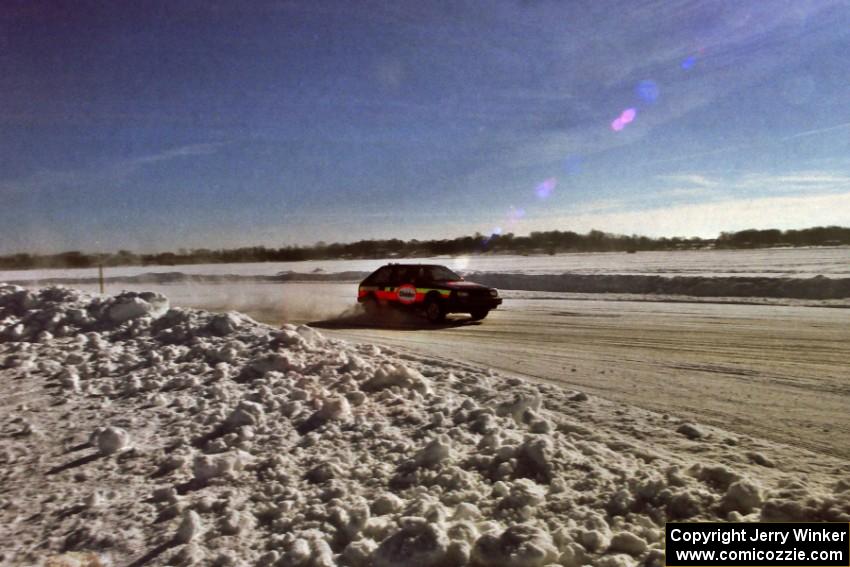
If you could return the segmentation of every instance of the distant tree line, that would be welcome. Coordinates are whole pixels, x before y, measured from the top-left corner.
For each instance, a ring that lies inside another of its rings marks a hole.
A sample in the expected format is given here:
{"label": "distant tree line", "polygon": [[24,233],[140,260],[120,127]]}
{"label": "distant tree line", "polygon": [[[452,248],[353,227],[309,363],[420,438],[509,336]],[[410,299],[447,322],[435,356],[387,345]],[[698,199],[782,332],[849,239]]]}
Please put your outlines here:
{"label": "distant tree line", "polygon": [[762,230],[750,229],[737,232],[722,232],[716,242],[716,248],[730,248],[734,249],[747,248],[821,246],[845,245],[850,244],[850,228],[834,226],[816,227],[798,230],[790,230],[782,231],[775,229]]}
{"label": "distant tree line", "polygon": [[532,232],[527,236],[517,236],[512,233],[487,235],[479,234],[442,240],[365,240],[349,243],[317,243],[312,246],[293,246],[270,248],[261,246],[219,250],[197,249],[163,253],[139,254],[124,250],[106,254],[87,254],[77,250],[49,255],[17,254],[0,257],[0,269],[65,268],[86,268],[98,266],[169,265],[189,264],[296,261],[338,259],[403,258],[490,253],[551,254],[566,252],[628,252],[711,248],[732,249],[774,247],[850,245],[850,228],[831,226],[787,231],[753,229],[736,232],[723,232],[715,239],[671,237],[653,238],[635,235],[618,235],[595,230],[582,235],[571,231]]}

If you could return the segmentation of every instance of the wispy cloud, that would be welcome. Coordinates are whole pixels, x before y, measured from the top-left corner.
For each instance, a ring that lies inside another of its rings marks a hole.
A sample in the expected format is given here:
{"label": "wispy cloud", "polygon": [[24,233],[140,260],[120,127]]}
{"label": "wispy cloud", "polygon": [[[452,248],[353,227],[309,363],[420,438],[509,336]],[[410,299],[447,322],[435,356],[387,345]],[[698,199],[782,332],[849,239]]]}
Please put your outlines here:
{"label": "wispy cloud", "polygon": [[671,189],[662,191],[655,194],[658,197],[663,199],[665,198],[673,200],[681,198],[686,198],[709,197],[712,193],[707,187],[678,187]]}
{"label": "wispy cloud", "polygon": [[20,179],[4,181],[0,182],[0,190],[5,194],[24,193],[43,189],[47,189],[60,184],[64,186],[80,186],[92,183],[117,180],[130,175],[148,166],[173,160],[214,154],[227,144],[223,142],[191,144],[165,149],[157,153],[141,155],[118,160],[103,166],[60,171],[52,170],[44,170]]}
{"label": "wispy cloud", "polygon": [[712,237],[723,231],[732,231],[753,228],[763,229],[772,228],[786,229],[818,225],[850,225],[850,191],[841,193],[800,196],[775,196],[756,198],[735,198],[706,203],[661,206],[639,211],[625,211],[602,213],[553,215],[533,222],[532,230],[563,229],[586,231],[594,228],[612,232],[629,234],[633,233],[654,236],[691,236]]}
{"label": "wispy cloud", "polygon": [[712,195],[719,196],[730,194],[748,194],[755,195],[777,193],[797,193],[802,196],[813,193],[824,193],[850,190],[850,174],[839,171],[825,170],[801,170],[790,172],[758,172],[739,175],[714,176],[702,173],[690,173],[655,176],[662,186],[653,195],[660,196],[678,194],[683,195],[687,194],[708,196]]}
{"label": "wispy cloud", "polygon": [[788,136],[782,139],[785,141],[827,133],[842,130],[850,129],[850,122],[844,123],[822,128],[805,131]]}
{"label": "wispy cloud", "polygon": [[801,193],[839,191],[850,189],[850,176],[844,173],[827,171],[801,171],[785,174],[767,174],[763,173],[747,174],[731,182],[730,187],[737,190],[747,191],[760,190],[765,192],[780,193],[797,192]]}
{"label": "wispy cloud", "polygon": [[706,188],[719,186],[720,182],[716,179],[711,178],[702,174],[692,173],[690,174],[681,174],[661,175],[657,177],[660,181],[691,186],[704,187]]}
{"label": "wispy cloud", "polygon": [[790,142],[798,139],[821,135],[850,129],[850,122],[832,126],[804,131],[773,140],[767,140],[743,144],[735,144],[725,145],[715,148],[703,151],[690,153],[682,155],[675,155],[668,158],[643,162],[646,165],[655,165],[682,162],[696,159],[697,158],[706,157],[739,151],[771,146],[780,143]]}
{"label": "wispy cloud", "polygon": [[586,214],[597,213],[621,210],[629,207],[633,203],[632,199],[620,198],[622,199],[601,199],[579,204],[572,208],[572,212],[578,214]]}
{"label": "wispy cloud", "polygon": [[129,159],[123,165],[142,165],[170,160],[185,157],[214,154],[226,144],[219,142],[217,143],[207,143],[191,144],[165,150],[156,154],[148,155]]}
{"label": "wispy cloud", "polygon": [[[566,209],[538,213],[527,221],[530,225],[551,223],[553,218],[565,222],[577,222],[581,225],[593,219],[594,227],[615,231],[617,226],[629,226],[625,219],[651,218],[665,226],[677,226],[678,220],[660,218],[665,214],[675,216],[683,212],[695,211],[714,212],[725,206],[729,217],[742,226],[747,218],[756,224],[766,214],[761,206],[768,205],[774,209],[788,203],[799,205],[799,209],[783,213],[786,219],[792,217],[803,225],[825,224],[824,218],[845,218],[839,213],[822,214],[829,208],[818,205],[835,197],[850,194],[850,175],[833,171],[800,171],[788,173],[757,173],[726,177],[712,176],[702,173],[688,173],[658,176],[659,186],[631,197],[598,199],[578,204]],[[768,215],[779,222],[783,220],[781,216]],[[659,229],[658,234],[673,234]],[[613,222],[611,229],[603,222]],[[696,213],[692,213],[691,220],[695,219]],[[843,216],[850,217],[850,210]]]}
{"label": "wispy cloud", "polygon": [[[577,125],[557,131],[533,133],[524,138],[517,137],[513,154],[503,164],[512,167],[529,167],[551,165],[572,154],[589,155],[641,142],[657,128],[710,105],[735,91],[743,90],[782,69],[788,58],[800,56],[788,46],[798,45],[797,37],[806,32],[800,24],[802,18],[815,19],[839,3],[832,0],[807,3],[805,10],[777,9],[773,5],[752,3],[720,4],[682,1],[662,8],[668,16],[665,20],[679,25],[679,29],[670,30],[669,38],[658,37],[657,5],[653,3],[638,5],[626,14],[616,30],[609,30],[617,38],[609,50],[618,55],[609,67],[592,69],[595,75],[601,75],[604,80],[595,96],[600,99],[612,98],[609,118],[589,115]],[[619,93],[642,78],[658,78],[665,105],[640,109],[636,121],[622,132],[612,133],[608,123],[624,108],[623,96],[612,97],[613,93]],[[743,144],[729,144],[702,152],[681,155],[676,148],[670,148],[671,157],[653,163],[673,162],[743,149],[763,142],[762,138],[754,138]],[[825,33],[821,36],[807,38],[805,49],[811,49],[835,40],[835,36]],[[685,41],[681,34],[690,24],[705,17],[697,28],[698,36]],[[696,72],[684,72],[681,68],[682,60],[696,53]],[[847,126],[842,125],[789,136],[786,140],[836,130]],[[578,47],[574,39],[566,38],[561,48],[570,54]],[[545,111],[556,115],[564,110],[555,105]],[[684,48],[687,44],[694,45],[690,53]],[[651,30],[655,37],[648,37],[645,30]],[[599,64],[598,58],[593,58],[594,66]]]}

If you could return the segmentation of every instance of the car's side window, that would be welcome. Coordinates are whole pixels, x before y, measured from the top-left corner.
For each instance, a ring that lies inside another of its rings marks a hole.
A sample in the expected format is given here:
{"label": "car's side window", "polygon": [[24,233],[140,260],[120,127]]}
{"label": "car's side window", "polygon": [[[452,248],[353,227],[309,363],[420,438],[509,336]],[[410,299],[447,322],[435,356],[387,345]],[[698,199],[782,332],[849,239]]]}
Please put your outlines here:
{"label": "car's side window", "polygon": [[412,282],[414,278],[414,274],[412,269],[408,267],[399,267],[398,270],[396,279],[398,284],[408,283]]}

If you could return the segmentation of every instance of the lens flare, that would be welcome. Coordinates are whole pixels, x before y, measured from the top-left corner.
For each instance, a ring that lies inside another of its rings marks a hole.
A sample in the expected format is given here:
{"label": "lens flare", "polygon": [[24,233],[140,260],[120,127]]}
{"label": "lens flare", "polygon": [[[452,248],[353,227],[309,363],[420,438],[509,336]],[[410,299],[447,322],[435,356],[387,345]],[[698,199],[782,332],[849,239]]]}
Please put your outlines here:
{"label": "lens flare", "polygon": [[653,103],[657,101],[659,94],[659,88],[656,82],[651,80],[644,80],[639,82],[636,88],[636,93],[639,98],[646,102]]}
{"label": "lens flare", "polygon": [[557,184],[557,179],[553,177],[545,180],[536,187],[535,192],[538,199],[543,200],[547,199],[551,194],[554,190]]}
{"label": "lens flare", "polygon": [[637,114],[637,110],[634,108],[627,108],[611,123],[611,127],[613,130],[618,132],[623,130],[625,126],[633,122]]}
{"label": "lens flare", "polygon": [[696,58],[694,56],[690,56],[684,60],[681,65],[682,69],[687,70],[693,68],[696,62]]}
{"label": "lens flare", "polygon": [[497,226],[491,230],[489,235],[484,237],[481,243],[481,250],[487,250],[487,248],[492,241],[494,239],[498,237],[502,234],[502,229]]}
{"label": "lens flare", "polygon": [[517,208],[512,206],[510,209],[508,216],[508,219],[511,224],[515,223],[525,217],[525,210],[521,208]]}

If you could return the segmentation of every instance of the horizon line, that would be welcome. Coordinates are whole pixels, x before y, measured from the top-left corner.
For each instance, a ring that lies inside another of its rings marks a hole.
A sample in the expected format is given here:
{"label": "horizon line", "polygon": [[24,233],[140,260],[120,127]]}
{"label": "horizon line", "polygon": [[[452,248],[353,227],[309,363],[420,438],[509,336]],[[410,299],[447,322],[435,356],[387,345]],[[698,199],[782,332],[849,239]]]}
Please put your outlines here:
{"label": "horizon line", "polygon": [[[680,235],[668,236],[651,236],[635,233],[629,234],[614,232],[593,228],[583,233],[567,229],[534,230],[524,234],[518,234],[511,232],[494,232],[488,235],[477,231],[473,234],[465,234],[455,237],[419,239],[415,238],[405,239],[394,237],[363,239],[345,242],[325,242],[320,240],[310,244],[284,244],[279,246],[260,244],[233,247],[203,248],[177,248],[177,250],[137,251],[124,248],[111,251],[102,251],[64,250],[56,252],[14,252],[0,255],[0,259],[26,255],[37,257],[58,256],[77,253],[83,256],[101,255],[116,256],[124,252],[136,255],[191,254],[199,251],[226,252],[256,248],[271,250],[290,249],[314,249],[336,245],[346,246],[364,242],[383,242],[397,240],[406,243],[416,242],[423,243],[449,241],[467,238],[477,238],[482,237],[486,239],[501,238],[510,235],[516,238],[529,238],[534,234],[542,234],[558,232],[587,236],[594,232],[600,232],[607,236],[631,238],[646,238],[652,241],[679,239],[689,241],[710,242],[715,241],[724,234],[734,234],[750,231],[764,232],[777,230],[782,233],[811,230],[819,228],[829,228],[850,229],[850,226],[834,225],[815,225],[802,228],[791,228],[785,229],[771,228],[763,229],[753,228],[731,231],[720,231],[715,237],[685,236]],[[186,249],[185,253],[178,252]]]}

